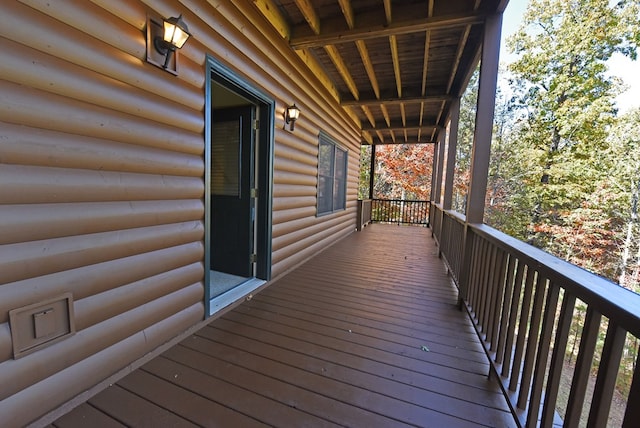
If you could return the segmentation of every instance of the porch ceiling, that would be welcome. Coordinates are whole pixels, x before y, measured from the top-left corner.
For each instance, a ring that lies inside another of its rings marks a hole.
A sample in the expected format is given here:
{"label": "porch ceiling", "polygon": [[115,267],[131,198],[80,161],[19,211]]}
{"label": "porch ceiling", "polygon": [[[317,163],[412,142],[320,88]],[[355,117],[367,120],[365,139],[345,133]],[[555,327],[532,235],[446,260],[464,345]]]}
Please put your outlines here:
{"label": "porch ceiling", "polygon": [[300,55],[343,105],[361,123],[363,143],[374,144],[405,143],[426,143],[435,141],[443,128],[452,100],[462,94],[477,61],[480,51],[485,15],[505,10],[507,0],[257,0],[254,3]]}

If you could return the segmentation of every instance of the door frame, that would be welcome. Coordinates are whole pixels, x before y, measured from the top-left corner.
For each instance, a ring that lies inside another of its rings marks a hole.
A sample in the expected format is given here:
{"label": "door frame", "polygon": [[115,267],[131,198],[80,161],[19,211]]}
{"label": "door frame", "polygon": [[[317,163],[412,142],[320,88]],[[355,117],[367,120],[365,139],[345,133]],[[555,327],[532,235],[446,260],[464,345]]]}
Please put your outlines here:
{"label": "door frame", "polygon": [[258,196],[255,202],[257,214],[255,219],[257,232],[255,247],[257,252],[256,269],[256,278],[268,282],[271,278],[272,250],[272,217],[275,105],[274,99],[217,59],[208,53],[206,59],[205,104],[205,142],[204,159],[205,163],[204,180],[204,222],[205,228],[204,243],[205,317],[211,316],[210,258],[211,254],[211,145],[212,87],[214,82],[243,97],[256,106],[257,116],[259,123],[257,131],[258,135],[258,146],[256,155],[257,173],[255,179],[258,184]]}

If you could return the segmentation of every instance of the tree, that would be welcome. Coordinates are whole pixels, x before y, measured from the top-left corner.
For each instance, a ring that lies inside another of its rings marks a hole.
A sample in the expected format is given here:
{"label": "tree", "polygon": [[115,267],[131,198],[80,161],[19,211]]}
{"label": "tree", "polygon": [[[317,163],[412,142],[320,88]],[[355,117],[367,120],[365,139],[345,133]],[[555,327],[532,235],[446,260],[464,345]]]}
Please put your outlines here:
{"label": "tree", "polygon": [[360,160],[359,176],[358,195],[358,199],[363,200],[369,198],[370,178],[371,168],[370,170],[371,156],[372,151],[370,145],[361,145]]}
{"label": "tree", "polygon": [[433,159],[433,145],[429,144],[391,144],[376,146],[376,165],[374,191],[374,197],[382,199],[429,200],[430,194]]}
{"label": "tree", "polygon": [[[603,173],[612,169],[611,159],[601,155],[609,150],[608,134],[617,117],[613,98],[621,91],[618,80],[608,76],[606,61],[617,51],[635,59],[640,32],[637,18],[640,12],[638,1],[620,1],[612,5],[603,0],[532,0],[525,14],[523,25],[510,41],[510,47],[521,57],[509,66],[523,119],[515,135],[519,143],[524,146],[529,172],[524,179],[519,198],[532,202],[527,238],[530,243],[580,265],[594,256],[607,253],[616,244],[606,206],[606,184],[602,182]],[[595,254],[585,253],[592,249],[596,239],[600,245]]]}
{"label": "tree", "polygon": [[616,271],[618,282],[623,286],[636,292],[640,292],[640,153],[640,108],[636,108],[620,118],[617,125],[612,129],[610,151],[607,155],[613,158],[613,166],[608,177],[611,183],[609,195],[614,199],[610,206],[610,216],[617,219],[620,225],[619,232],[620,252]]}
{"label": "tree", "polygon": [[464,214],[466,213],[466,202],[470,181],[470,171],[473,139],[474,139],[479,79],[479,65],[472,75],[466,90],[461,98],[460,105],[460,112],[458,128],[458,136],[456,150],[456,159],[454,171],[454,179],[452,193],[452,209]]}

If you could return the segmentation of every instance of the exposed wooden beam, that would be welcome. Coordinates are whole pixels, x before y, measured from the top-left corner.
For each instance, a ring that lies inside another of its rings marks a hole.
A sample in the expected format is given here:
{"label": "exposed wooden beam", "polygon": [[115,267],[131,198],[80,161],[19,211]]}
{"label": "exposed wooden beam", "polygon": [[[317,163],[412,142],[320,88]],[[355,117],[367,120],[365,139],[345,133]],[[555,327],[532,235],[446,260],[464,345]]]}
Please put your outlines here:
{"label": "exposed wooden beam", "polygon": [[314,56],[310,54],[308,50],[297,50],[296,52],[298,56],[306,65],[311,71],[314,75],[324,86],[331,94],[336,100],[340,101],[340,96],[338,91],[334,83],[329,78],[321,64],[317,60]]}
{"label": "exposed wooden beam", "polygon": [[390,126],[391,125],[391,121],[390,116],[387,109],[386,104],[381,104],[380,107],[384,117],[387,126]]}
{"label": "exposed wooden beam", "polygon": [[[365,143],[369,145],[373,145],[373,139],[370,133],[365,133],[364,131],[361,135]],[[362,142],[361,143],[362,145]]]}
{"label": "exposed wooden beam", "polygon": [[350,0],[339,0],[339,2],[341,9],[346,21],[349,28],[353,28],[355,25],[355,20],[352,6],[351,5]]}
{"label": "exposed wooden beam", "polygon": [[[454,64],[452,68],[447,87],[446,93],[450,94],[453,83],[458,70],[465,46],[466,46],[471,29],[471,25],[467,25],[464,29],[458,45]],[[445,113],[446,104],[447,103],[443,102],[439,113],[437,119],[438,124],[442,118],[444,111]],[[478,9],[481,0],[475,0],[474,7],[474,11]]]}
{"label": "exposed wooden beam", "polygon": [[332,31],[309,36],[292,37],[290,44],[293,48],[298,49],[320,47],[330,44],[346,43],[375,38],[386,37],[393,35],[407,34],[424,31],[478,24],[483,23],[485,19],[484,15],[478,14],[472,15],[451,15],[417,19],[411,19],[400,21],[395,21],[389,24],[368,25],[356,26],[352,29],[340,31]]}
{"label": "exposed wooden beam", "polygon": [[341,76],[347,86],[355,99],[359,99],[359,91],[357,87],[355,82],[352,77],[347,66],[343,60],[336,47],[332,45],[329,45],[324,47],[325,50]]}
{"label": "exposed wooden beam", "polygon": [[471,30],[471,26],[466,26],[460,38],[456,53],[455,60],[449,79],[447,86],[447,93],[450,93],[462,56]]}
{"label": "exposed wooden beam", "polygon": [[427,124],[420,126],[404,126],[401,124],[392,124],[391,126],[385,127],[379,127],[373,128],[369,126],[364,126],[363,124],[362,131],[373,131],[380,132],[384,131],[388,132],[391,131],[395,132],[397,131],[401,132],[405,130],[408,131],[414,131],[423,130],[426,132],[427,130],[431,131],[434,128],[438,128],[437,124]]}
{"label": "exposed wooden beam", "polygon": [[361,107],[365,115],[369,121],[372,127],[374,128],[376,127],[376,123],[375,119],[368,106],[363,106]]}
{"label": "exposed wooden beam", "polygon": [[391,52],[397,90],[398,98],[402,98],[402,83],[400,71],[400,65],[399,56],[398,52],[397,39],[395,35],[391,35],[389,38]]}
{"label": "exposed wooden beam", "polygon": [[[434,144],[437,142],[433,139],[429,140],[423,141],[418,141],[410,143],[405,143],[408,144]],[[393,142],[390,143],[382,140],[379,142],[375,142],[372,144],[377,146],[384,145],[390,145],[397,144],[399,143]]]}
{"label": "exposed wooden beam", "polygon": [[386,21],[387,23],[391,23],[392,21],[392,15],[391,4],[391,0],[384,0],[383,2],[385,14]]}
{"label": "exposed wooden beam", "polygon": [[426,91],[426,87],[428,71],[428,64],[429,54],[431,39],[431,31],[426,32],[425,40],[424,55],[423,63],[422,78],[421,95],[425,97]]}
{"label": "exposed wooden beam", "polygon": [[[423,58],[422,82],[421,91],[421,95],[424,96],[426,95],[426,88],[428,72],[430,44],[431,44],[431,31],[427,29],[425,36],[425,44]],[[424,118],[424,111],[425,103],[421,101],[420,106],[419,124],[422,125]],[[428,7],[428,17],[432,17],[433,15],[434,0],[429,0]],[[421,137],[421,130],[418,133],[418,141]]]}
{"label": "exposed wooden beam", "polygon": [[453,96],[441,94],[442,95],[433,95],[397,98],[393,97],[385,98],[363,98],[351,100],[345,100],[343,99],[341,103],[343,106],[374,105],[386,104],[387,105],[410,104],[448,101],[453,99]]}
{"label": "exposed wooden beam", "polygon": [[[424,103],[421,103],[420,105],[419,124],[421,126],[425,125],[424,124]],[[418,131],[418,139],[420,139],[422,135],[422,130]]]}
{"label": "exposed wooden beam", "polygon": [[291,35],[291,31],[288,24],[278,9],[277,5],[271,0],[252,0],[255,6],[265,17],[284,39],[290,40]]}
{"label": "exposed wooden beam", "polygon": [[[284,39],[289,39],[291,31],[286,21],[278,9],[273,0],[253,0],[254,5]],[[340,97],[337,89],[332,81],[328,77],[324,69],[316,59],[316,58],[305,49],[303,50],[296,50],[297,55],[306,65],[321,83],[329,92],[334,99],[339,101]],[[352,117],[356,117],[351,114]]]}
{"label": "exposed wooden beam", "polygon": [[[359,52],[362,61],[368,76],[373,90],[378,99],[380,96],[379,85],[375,73],[374,68],[365,43],[363,40],[356,40],[356,46]],[[350,0],[339,0],[340,6],[348,26],[351,30],[355,25],[355,20]]]}
{"label": "exposed wooden beam", "polygon": [[380,91],[378,82],[375,73],[374,67],[370,58],[365,42],[361,40],[356,41],[356,46],[358,50],[360,55],[367,74],[369,78],[372,88],[377,99],[381,98],[380,97]]}
{"label": "exposed wooden beam", "polygon": [[320,34],[320,20],[316,13],[310,0],[294,0],[297,6],[301,12],[314,33],[315,34]]}

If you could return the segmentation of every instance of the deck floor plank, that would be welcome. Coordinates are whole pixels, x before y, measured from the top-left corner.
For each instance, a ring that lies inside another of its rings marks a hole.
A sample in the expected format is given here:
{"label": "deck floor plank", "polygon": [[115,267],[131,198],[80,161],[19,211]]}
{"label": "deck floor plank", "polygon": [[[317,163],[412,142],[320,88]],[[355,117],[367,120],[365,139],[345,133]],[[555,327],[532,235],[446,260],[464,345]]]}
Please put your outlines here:
{"label": "deck floor plank", "polygon": [[205,426],[212,421],[223,421],[230,426],[253,428],[266,427],[267,425],[256,420],[203,397],[164,379],[155,376],[145,370],[136,370],[117,384],[137,395],[155,403],[201,426]]}
{"label": "deck floor plank", "polygon": [[[497,382],[488,378],[488,362],[468,317],[458,309],[456,292],[426,228],[373,225],[339,242],[182,342],[55,422],[55,427],[108,426],[110,416],[117,427],[121,423],[131,426],[197,425],[202,426],[279,426],[283,427],[368,426],[470,427],[475,426],[510,427],[515,424]],[[149,419],[131,416],[133,407]]]}
{"label": "deck floor plank", "polygon": [[126,426],[87,403],[84,403],[76,408],[71,412],[66,414],[57,420],[51,425],[57,428],[70,428],[90,426],[92,428],[125,428]]}
{"label": "deck floor plank", "polygon": [[101,411],[110,415],[116,415],[115,419],[128,426],[161,427],[161,426],[182,427],[189,428],[198,426],[189,421],[160,406],[132,393],[118,385],[113,385],[91,399],[90,403]]}

